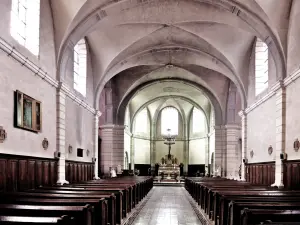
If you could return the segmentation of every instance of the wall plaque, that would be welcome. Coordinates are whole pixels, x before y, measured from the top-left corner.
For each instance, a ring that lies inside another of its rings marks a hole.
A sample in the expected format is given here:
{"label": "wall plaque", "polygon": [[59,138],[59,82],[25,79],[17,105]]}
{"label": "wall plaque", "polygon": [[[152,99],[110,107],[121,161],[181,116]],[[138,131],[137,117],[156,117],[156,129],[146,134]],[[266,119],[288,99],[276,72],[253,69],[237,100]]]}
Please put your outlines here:
{"label": "wall plaque", "polygon": [[47,139],[48,138],[44,138],[43,142],[42,140],[42,145],[45,151],[46,149],[47,151],[49,144],[49,143]]}
{"label": "wall plaque", "polygon": [[252,149],[250,152],[250,156],[252,159],[254,155],[254,151]]}
{"label": "wall plaque", "polygon": [[298,151],[300,146],[300,141],[299,143],[298,137],[294,142],[293,146],[295,151]]}
{"label": "wall plaque", "polygon": [[268,149],[268,153],[270,156],[273,152],[273,147],[270,145]]}
{"label": "wall plaque", "polygon": [[0,143],[3,143],[6,138],[7,138],[7,134],[5,130],[1,125],[0,127]]}

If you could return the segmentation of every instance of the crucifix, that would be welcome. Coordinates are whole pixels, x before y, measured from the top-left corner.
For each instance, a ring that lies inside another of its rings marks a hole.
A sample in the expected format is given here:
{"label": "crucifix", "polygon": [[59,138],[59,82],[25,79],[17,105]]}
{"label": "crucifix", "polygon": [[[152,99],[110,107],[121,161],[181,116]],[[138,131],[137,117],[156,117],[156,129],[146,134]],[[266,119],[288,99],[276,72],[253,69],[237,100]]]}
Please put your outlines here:
{"label": "crucifix", "polygon": [[171,157],[171,145],[175,144],[175,140],[176,136],[175,135],[171,135],[171,129],[167,129],[167,134],[165,135],[163,135],[164,140],[165,138],[164,144],[168,145],[168,158],[170,161]]}

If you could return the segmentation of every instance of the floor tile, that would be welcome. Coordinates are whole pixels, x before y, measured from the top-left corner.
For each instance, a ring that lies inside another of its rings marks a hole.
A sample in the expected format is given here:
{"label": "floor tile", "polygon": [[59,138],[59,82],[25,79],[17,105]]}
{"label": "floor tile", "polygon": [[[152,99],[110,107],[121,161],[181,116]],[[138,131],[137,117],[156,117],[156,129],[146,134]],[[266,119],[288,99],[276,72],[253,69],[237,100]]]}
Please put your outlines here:
{"label": "floor tile", "polygon": [[153,192],[151,197],[135,219],[132,225],[202,225],[198,218],[190,204],[184,192],[185,191],[183,187],[154,187]]}

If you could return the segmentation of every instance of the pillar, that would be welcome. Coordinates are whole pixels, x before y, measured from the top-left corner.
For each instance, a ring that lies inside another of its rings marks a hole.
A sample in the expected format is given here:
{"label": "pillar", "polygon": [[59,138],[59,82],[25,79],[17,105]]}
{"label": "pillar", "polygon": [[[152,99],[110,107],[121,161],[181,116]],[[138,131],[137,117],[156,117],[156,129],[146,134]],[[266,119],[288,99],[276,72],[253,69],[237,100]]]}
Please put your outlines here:
{"label": "pillar", "polygon": [[124,166],[124,126],[118,125],[110,124],[108,125],[104,125],[100,127],[102,140],[101,153],[101,164],[103,167],[104,173],[107,174],[109,173],[109,168],[112,167],[116,168],[120,164],[123,170]]}
{"label": "pillar", "polygon": [[135,147],[134,144],[134,137],[135,136],[131,135],[131,140],[130,138],[131,142],[130,143],[131,145],[130,150],[131,148],[130,155],[130,159],[131,161],[130,160],[131,166],[131,170],[135,171],[134,170],[134,163],[135,165],[134,156]]}
{"label": "pillar", "polygon": [[94,160],[93,160],[95,165],[94,166],[94,179],[101,179],[99,178],[98,169],[98,158],[99,160],[98,153],[98,143],[99,133],[98,135],[99,127],[99,118],[101,115],[100,111],[96,111],[94,117]]}
{"label": "pillar", "polygon": [[282,188],[284,187],[283,180],[283,162],[280,158],[280,154],[283,153],[285,154],[285,126],[286,116],[285,112],[286,108],[286,92],[285,87],[284,87],[282,82],[281,81],[279,87],[276,91],[276,141],[275,158],[276,156],[275,163],[275,183],[271,185],[273,186],[277,186],[278,188]]}
{"label": "pillar", "polygon": [[208,168],[209,166],[209,138],[210,138],[208,134],[207,135],[205,145],[205,175],[207,175],[209,170]]}
{"label": "pillar", "polygon": [[191,141],[187,138],[184,143],[184,158],[183,162],[184,166],[183,171],[184,174],[188,174],[188,170],[189,158],[189,141]]}
{"label": "pillar", "polygon": [[65,144],[65,124],[66,104],[66,91],[65,93],[66,88],[62,82],[60,82],[58,87],[57,90],[57,138],[57,147],[56,156],[58,159],[58,179],[57,184],[62,185],[70,183],[66,180],[65,173],[65,159],[66,155]]}
{"label": "pillar", "polygon": [[223,126],[215,126],[215,149],[214,158],[215,156],[214,163],[214,176],[225,176],[226,170],[225,159],[226,155],[225,148],[225,136],[224,131],[225,133],[225,127]]}
{"label": "pillar", "polygon": [[[246,111],[240,111],[239,114],[241,118],[241,131],[242,147],[241,151],[242,150],[241,154],[242,156],[242,160],[245,159],[247,159],[247,116],[245,112]],[[245,165],[242,161],[241,163],[241,180],[243,181],[247,180],[245,179],[246,177]]]}
{"label": "pillar", "polygon": [[241,130],[241,126],[239,125],[229,124],[225,126],[226,128],[226,158],[227,178],[232,179],[239,179],[238,169],[241,162],[239,159],[239,155],[237,151],[239,150],[239,141]]}

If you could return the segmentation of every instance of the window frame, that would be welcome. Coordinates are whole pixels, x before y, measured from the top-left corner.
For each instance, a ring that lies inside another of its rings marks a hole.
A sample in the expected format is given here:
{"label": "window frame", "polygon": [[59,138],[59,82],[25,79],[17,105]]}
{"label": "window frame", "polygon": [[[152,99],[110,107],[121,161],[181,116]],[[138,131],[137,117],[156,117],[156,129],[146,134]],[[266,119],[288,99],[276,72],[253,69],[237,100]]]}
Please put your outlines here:
{"label": "window frame", "polygon": [[85,38],[81,38],[74,47],[73,52],[73,89],[84,97],[88,96],[87,95],[87,44]]}

